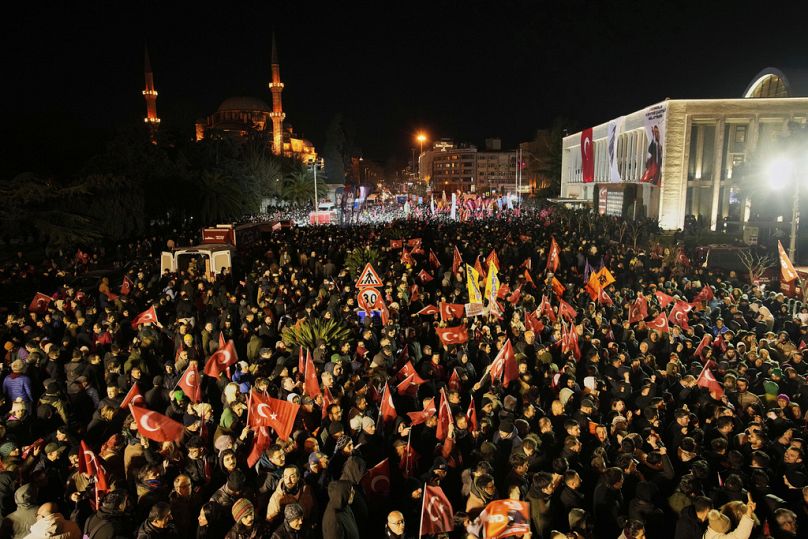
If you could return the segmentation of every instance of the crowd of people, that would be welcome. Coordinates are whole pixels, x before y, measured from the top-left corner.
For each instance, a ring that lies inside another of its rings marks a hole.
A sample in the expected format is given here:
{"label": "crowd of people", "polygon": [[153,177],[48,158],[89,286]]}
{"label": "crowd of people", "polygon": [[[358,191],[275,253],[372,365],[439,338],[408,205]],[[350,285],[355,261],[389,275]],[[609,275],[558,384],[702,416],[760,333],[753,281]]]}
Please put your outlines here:
{"label": "crowd of people", "polygon": [[[745,277],[695,268],[647,235],[634,246],[620,241],[620,220],[582,212],[524,210],[461,223],[411,220],[347,227],[297,227],[277,231],[241,257],[235,269],[209,279],[199,267],[160,275],[159,252],[168,239],[179,243],[187,231],[172,231],[133,247],[100,251],[84,247],[92,264],[110,260],[126,274],[86,292],[69,285],[77,266],[73,258],[30,263],[19,255],[2,267],[2,282],[35,282],[47,297],[28,305],[8,305],[0,335],[4,347],[0,431],[0,538],[324,538],[499,537],[521,526],[518,536],[537,538],[666,539],[800,537],[808,527],[808,473],[804,462],[808,400],[808,310],[775,290],[749,284]],[[380,312],[365,313],[357,304],[357,268],[345,264],[353,249],[370,247],[382,297]],[[288,429],[256,426],[256,402],[288,412]],[[475,308],[469,274],[479,272],[481,290],[494,272],[501,284]],[[311,349],[301,347],[306,329],[328,319],[337,327],[314,335]],[[492,506],[499,500],[511,500],[513,510],[494,520]]]}

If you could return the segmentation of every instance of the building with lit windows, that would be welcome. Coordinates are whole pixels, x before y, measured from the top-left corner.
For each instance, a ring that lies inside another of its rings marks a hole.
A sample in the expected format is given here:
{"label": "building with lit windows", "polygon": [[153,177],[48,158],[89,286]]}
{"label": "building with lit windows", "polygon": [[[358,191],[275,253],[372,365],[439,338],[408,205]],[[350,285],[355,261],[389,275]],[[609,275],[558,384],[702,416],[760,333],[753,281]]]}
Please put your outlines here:
{"label": "building with lit windows", "polygon": [[649,217],[658,219],[661,227],[670,230],[682,228],[688,215],[715,230],[719,223],[743,224],[749,220],[751,199],[739,186],[732,171],[751,157],[753,151],[757,157],[776,151],[776,139],[786,131],[790,123],[805,124],[808,120],[808,81],[795,78],[789,80],[781,70],[769,68],[759,73],[749,85],[741,98],[719,99],[669,99],[566,137],[562,146],[561,197],[589,201],[601,213],[631,217]]}
{"label": "building with lit windows", "polygon": [[495,148],[501,147],[500,139],[486,139],[486,150],[479,150],[473,145],[456,145],[451,141],[444,139],[435,143],[432,148],[423,152],[418,158],[419,178],[424,181],[436,192],[456,192],[488,194],[505,193],[514,193],[516,184],[516,151],[500,151]]}

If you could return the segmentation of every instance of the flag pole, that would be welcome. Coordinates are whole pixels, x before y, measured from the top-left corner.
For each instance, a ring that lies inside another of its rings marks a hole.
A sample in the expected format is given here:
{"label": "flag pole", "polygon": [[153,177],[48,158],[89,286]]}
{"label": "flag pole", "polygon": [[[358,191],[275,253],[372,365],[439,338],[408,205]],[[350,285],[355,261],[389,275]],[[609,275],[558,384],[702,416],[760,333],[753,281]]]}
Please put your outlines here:
{"label": "flag pole", "polygon": [[411,426],[408,432],[407,450],[406,459],[406,474],[409,475],[410,469],[409,471],[410,465],[410,458],[411,440],[411,436],[412,428]]}
{"label": "flag pole", "polygon": [[427,486],[426,481],[422,490],[422,505],[420,517],[419,528],[419,538],[423,536],[422,530],[423,532],[423,518],[425,503],[426,490]]}
{"label": "flag pole", "polygon": [[250,420],[251,402],[253,391],[252,387],[248,396],[248,408],[246,420],[247,426],[250,426]]}

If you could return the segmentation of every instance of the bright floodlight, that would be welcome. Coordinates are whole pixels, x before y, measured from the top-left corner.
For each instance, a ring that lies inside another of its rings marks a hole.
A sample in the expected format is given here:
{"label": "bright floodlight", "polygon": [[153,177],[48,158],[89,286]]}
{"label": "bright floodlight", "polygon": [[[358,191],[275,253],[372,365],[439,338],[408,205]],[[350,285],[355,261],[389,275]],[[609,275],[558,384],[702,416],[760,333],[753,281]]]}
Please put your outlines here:
{"label": "bright floodlight", "polygon": [[767,170],[769,186],[773,189],[782,189],[791,179],[793,172],[793,161],[786,157],[778,157],[770,163]]}
{"label": "bright floodlight", "polygon": [[419,133],[416,138],[418,142],[422,143],[426,141],[426,135],[422,133]]}

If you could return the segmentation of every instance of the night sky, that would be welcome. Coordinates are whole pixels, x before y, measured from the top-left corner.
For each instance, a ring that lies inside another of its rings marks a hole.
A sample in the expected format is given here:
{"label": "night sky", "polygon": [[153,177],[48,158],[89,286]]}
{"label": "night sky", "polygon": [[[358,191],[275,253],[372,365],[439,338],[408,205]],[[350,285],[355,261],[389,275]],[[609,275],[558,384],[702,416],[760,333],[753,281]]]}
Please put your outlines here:
{"label": "night sky", "polygon": [[356,141],[365,157],[383,162],[392,156],[404,163],[409,157],[415,131],[424,128],[430,135],[481,144],[486,136],[500,136],[509,148],[560,116],[571,118],[578,127],[595,124],[669,97],[739,97],[752,77],[766,65],[795,70],[808,67],[808,46],[801,3],[700,1],[640,2],[566,0],[557,2],[375,2],[343,6],[341,2],[269,2],[94,1],[43,3],[5,16],[2,50],[4,107],[0,167],[2,178],[26,170],[60,174],[74,171],[87,157],[98,151],[116,127],[141,124],[145,109],[143,98],[143,44],[147,39],[159,94],[158,111],[163,125],[191,138],[195,119],[212,113],[227,96],[246,95],[272,101],[267,88],[272,30],[277,32],[286,120],[322,150],[327,124],[340,111],[356,125]]}

